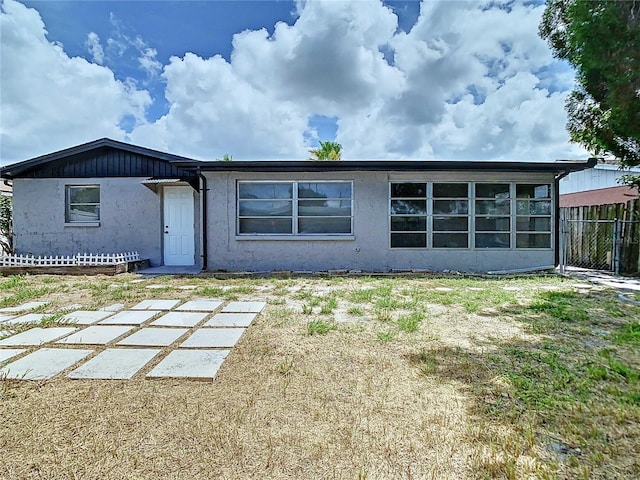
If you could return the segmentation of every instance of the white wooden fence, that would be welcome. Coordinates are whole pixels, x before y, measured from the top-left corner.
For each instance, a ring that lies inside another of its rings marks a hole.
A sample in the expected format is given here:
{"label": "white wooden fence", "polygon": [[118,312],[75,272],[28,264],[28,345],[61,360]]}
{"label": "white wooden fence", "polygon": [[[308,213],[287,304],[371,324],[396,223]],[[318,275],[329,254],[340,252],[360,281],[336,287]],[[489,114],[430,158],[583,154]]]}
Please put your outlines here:
{"label": "white wooden fence", "polygon": [[86,253],[73,256],[42,256],[20,255],[9,255],[0,257],[0,266],[76,266],[81,265],[85,266],[94,265],[105,265],[118,264],[140,260],[138,252],[126,252],[115,254],[90,254]]}

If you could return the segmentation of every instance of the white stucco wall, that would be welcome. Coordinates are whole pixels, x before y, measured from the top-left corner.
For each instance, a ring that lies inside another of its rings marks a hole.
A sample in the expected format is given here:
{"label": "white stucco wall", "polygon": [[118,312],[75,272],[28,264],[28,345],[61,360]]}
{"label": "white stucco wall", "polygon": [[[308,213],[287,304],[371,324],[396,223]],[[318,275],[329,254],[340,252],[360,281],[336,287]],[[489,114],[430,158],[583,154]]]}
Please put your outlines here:
{"label": "white stucco wall", "polygon": [[[367,271],[389,271],[393,269],[412,269],[474,271],[472,272],[534,268],[554,265],[554,249],[391,249],[389,245],[389,181],[465,181],[543,183],[555,184],[553,174],[510,173],[402,173],[367,172],[282,173],[250,173],[244,172],[206,173],[208,188],[208,270],[251,271],[290,270],[297,271],[319,271],[331,269],[353,269]],[[353,180],[353,236],[345,238],[319,239],[308,237],[289,238],[247,237],[236,235],[236,184],[237,180]],[[552,235],[551,244],[553,248],[555,241]]]}
{"label": "white stucco wall", "polygon": [[[114,253],[137,251],[141,257],[150,259],[151,264],[162,264],[162,252],[161,197],[140,183],[144,178],[104,178],[64,179],[14,179],[14,240],[17,253],[39,255],[73,255],[79,253]],[[65,226],[65,185],[80,185],[100,185],[100,226]]]}

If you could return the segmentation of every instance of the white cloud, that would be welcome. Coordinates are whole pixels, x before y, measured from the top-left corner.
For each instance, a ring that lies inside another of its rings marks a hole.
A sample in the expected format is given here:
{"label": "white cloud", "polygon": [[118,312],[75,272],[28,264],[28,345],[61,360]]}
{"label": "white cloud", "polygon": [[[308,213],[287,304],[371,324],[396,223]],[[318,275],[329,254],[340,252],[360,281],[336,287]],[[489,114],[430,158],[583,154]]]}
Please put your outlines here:
{"label": "white cloud", "polygon": [[154,77],[158,75],[162,70],[162,64],[156,59],[157,53],[157,49],[147,47],[141,50],[141,55],[137,58],[140,66],[150,77]]}
{"label": "white cloud", "polygon": [[[159,122],[138,128],[130,138],[158,147],[211,159],[226,151],[238,158],[306,157],[304,138],[317,134],[303,120],[317,114],[338,117],[337,141],[342,142],[346,158],[548,159],[583,154],[579,148],[568,145],[563,104],[567,87],[566,69],[561,69],[536,31],[544,7],[517,2],[423,2],[418,21],[409,33],[397,32],[397,16],[380,2],[310,1],[298,3],[298,18],[294,25],[277,24],[271,37],[265,29],[235,34],[230,64],[217,57],[205,59],[190,54],[181,60],[174,58],[164,72],[171,109]],[[393,62],[386,61],[382,50],[393,53]],[[554,69],[562,72],[555,82]]]}
{"label": "white cloud", "polygon": [[101,45],[99,36],[94,32],[90,32],[87,37],[86,44],[87,48],[89,52],[92,56],[93,62],[102,65],[104,62],[104,51],[102,45]]}
{"label": "white cloud", "polygon": [[60,46],[47,41],[45,27],[38,12],[12,0],[3,0],[0,13],[0,30],[2,34],[2,59],[0,101],[2,116],[0,135],[0,156],[3,164],[28,158],[106,136],[118,139],[124,138],[126,132],[118,126],[125,116],[132,116],[140,122],[144,119],[145,108],[152,102],[148,93],[133,86],[116,80],[111,70],[78,57],[69,57]]}
{"label": "white cloud", "polygon": [[167,114],[152,124],[137,127],[129,136],[133,142],[158,148],[174,153],[208,159],[220,158],[226,153],[238,158],[275,158],[290,157],[307,152],[301,134],[306,128],[307,118],[295,104],[278,100],[259,90],[238,76],[231,65],[218,55],[206,60],[188,52],[183,58],[172,57],[164,70],[163,76],[167,83],[165,95],[171,106]]}
{"label": "white cloud", "polygon": [[[564,99],[572,82],[572,72],[555,60],[536,32],[543,8],[523,1],[423,1],[420,16],[410,32],[398,31],[396,14],[379,1],[306,1],[297,3],[298,17],[294,24],[277,23],[271,36],[266,29],[242,31],[234,36],[230,62],[219,56],[204,59],[192,53],[178,52],[163,69],[155,50],[138,36],[128,35],[118,18],[111,16],[114,31],[106,43],[105,60],[133,48],[139,66],[150,78],[162,78],[170,111],[156,121],[145,123],[141,120],[149,97],[131,84],[116,82],[111,71],[68,56],[44,39],[44,27],[34,10],[30,14],[32,40],[9,45],[16,59],[31,59],[25,69],[31,69],[29,82],[44,83],[53,95],[28,95],[24,97],[45,111],[65,111],[60,104],[69,103],[81,112],[76,88],[69,88],[57,78],[78,78],[104,86],[93,95],[100,100],[111,91],[109,103],[93,123],[112,126],[116,137],[124,136],[118,124],[123,114],[135,115],[138,124],[128,136],[133,142],[174,153],[206,159],[220,158],[226,153],[237,159],[272,158],[306,158],[309,140],[318,133],[307,124],[315,114],[338,118],[337,141],[343,144],[345,159],[400,158],[521,159],[542,160],[583,155],[582,149],[569,145],[565,125]],[[31,119],[34,110],[22,105],[13,109],[37,124],[25,129],[29,132],[42,131],[51,138],[50,130],[82,123],[63,117],[54,125]],[[95,105],[85,106],[86,111],[99,112]],[[3,140],[6,125],[19,125],[3,120]],[[38,59],[46,54],[47,63]],[[3,30],[3,54],[6,49]]]}

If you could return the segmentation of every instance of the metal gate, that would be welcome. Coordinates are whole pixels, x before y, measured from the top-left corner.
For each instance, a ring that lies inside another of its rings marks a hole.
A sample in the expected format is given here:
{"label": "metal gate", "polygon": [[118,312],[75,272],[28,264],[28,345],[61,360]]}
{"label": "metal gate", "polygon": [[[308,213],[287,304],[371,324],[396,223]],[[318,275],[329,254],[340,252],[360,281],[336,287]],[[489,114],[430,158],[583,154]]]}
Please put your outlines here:
{"label": "metal gate", "polygon": [[577,220],[560,218],[560,264],[561,270],[566,266],[572,266],[591,269],[610,271],[616,274],[625,273],[638,273],[640,266],[638,260],[638,229],[640,222],[636,221],[608,220]]}

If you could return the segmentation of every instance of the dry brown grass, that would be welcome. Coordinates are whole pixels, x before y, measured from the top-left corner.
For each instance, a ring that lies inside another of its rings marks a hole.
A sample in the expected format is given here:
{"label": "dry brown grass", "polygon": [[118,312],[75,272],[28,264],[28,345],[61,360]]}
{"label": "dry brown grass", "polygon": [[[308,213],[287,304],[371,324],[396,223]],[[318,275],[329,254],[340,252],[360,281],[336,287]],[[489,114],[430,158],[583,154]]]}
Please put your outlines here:
{"label": "dry brown grass", "polygon": [[[154,279],[132,284],[135,274],[111,278],[46,278],[50,293],[40,296],[54,300],[58,308],[71,303],[96,305],[121,301],[129,306],[144,298],[194,298],[211,291],[227,298],[266,299],[270,304],[226,360],[213,383],[176,380],[77,381],[61,378],[41,383],[0,381],[0,478],[128,478],[411,479],[518,478],[624,478],[622,474],[640,471],[634,457],[639,435],[619,424],[593,417],[594,405],[583,402],[584,412],[573,414],[608,435],[626,435],[627,445],[619,445],[614,459],[601,461],[570,450],[557,455],[549,449],[549,438],[574,439],[571,431],[546,410],[522,402],[509,374],[513,368],[495,363],[516,346],[538,345],[552,334],[531,328],[522,310],[541,288],[571,288],[569,283],[557,278],[495,281],[434,279],[321,279],[220,281],[197,278]],[[410,310],[426,314],[417,332],[405,332],[393,322]],[[309,335],[307,322],[340,320],[336,328],[323,335]],[[617,411],[620,422],[638,420],[637,406]],[[145,284],[166,282],[168,290],[145,290]],[[439,285],[461,292],[462,301],[450,292],[433,290]],[[125,283],[124,296],[108,284]],[[505,285],[517,285],[520,290],[503,295]],[[331,295],[338,303],[332,314],[319,312],[331,310]],[[24,283],[42,284],[43,278],[24,279]],[[185,284],[198,286],[196,290],[176,289]],[[356,306],[360,311],[356,316],[346,313]],[[638,314],[638,310],[625,307],[625,313]],[[358,291],[375,289],[375,296]]]}

